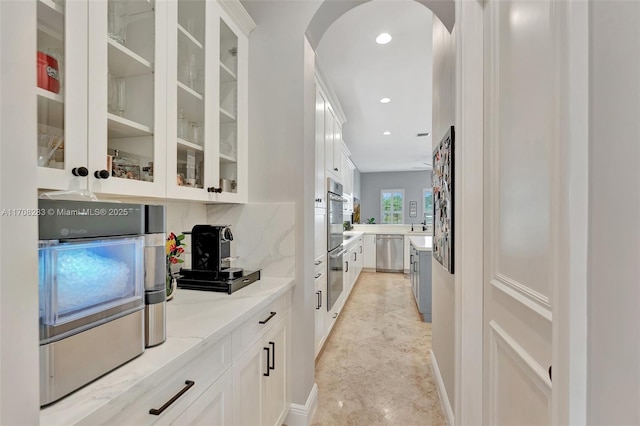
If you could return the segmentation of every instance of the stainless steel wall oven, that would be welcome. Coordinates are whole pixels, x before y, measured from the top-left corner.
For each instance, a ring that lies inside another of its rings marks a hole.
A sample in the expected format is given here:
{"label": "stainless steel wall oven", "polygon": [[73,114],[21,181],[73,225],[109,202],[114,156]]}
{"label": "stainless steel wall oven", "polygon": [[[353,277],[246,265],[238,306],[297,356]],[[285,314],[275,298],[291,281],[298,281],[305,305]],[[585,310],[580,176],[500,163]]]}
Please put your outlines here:
{"label": "stainless steel wall oven", "polygon": [[343,291],[343,257],[344,251],[342,246],[343,240],[343,206],[345,201],[343,197],[343,186],[339,183],[328,177],[327,206],[328,204],[327,219],[327,231],[328,235],[327,246],[328,251],[327,292],[327,311],[331,310]]}

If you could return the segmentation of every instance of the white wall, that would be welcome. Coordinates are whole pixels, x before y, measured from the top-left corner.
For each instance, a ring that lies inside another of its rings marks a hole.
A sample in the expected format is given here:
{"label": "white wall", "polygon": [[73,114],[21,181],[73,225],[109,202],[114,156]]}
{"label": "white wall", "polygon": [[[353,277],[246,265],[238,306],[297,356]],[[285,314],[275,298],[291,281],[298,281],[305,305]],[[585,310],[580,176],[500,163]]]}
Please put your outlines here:
{"label": "white wall", "polygon": [[[37,216],[3,214],[0,218],[0,307],[0,425],[31,425],[39,423],[39,366],[38,343],[38,274],[37,241],[38,237]],[[35,209],[37,205],[36,176],[36,121],[25,122],[24,118],[36,110],[36,99],[33,89],[36,78],[34,55],[36,48],[36,34],[23,28],[32,29],[36,19],[36,3],[32,2],[2,1],[0,5],[0,39],[5,41],[0,59],[0,91],[2,102],[0,117],[0,209]]]}
{"label": "white wall", "polygon": [[640,256],[640,28],[640,3],[627,1],[590,2],[591,27],[590,32],[590,96],[589,199],[588,340],[587,367],[588,372],[587,409],[587,423],[596,425],[629,424],[640,425],[640,270],[638,263]]}
{"label": "white wall", "polygon": [[[432,184],[431,179],[431,171],[408,171],[406,172],[389,172],[361,173],[360,177],[361,183],[361,223],[366,223],[366,219],[374,217],[377,224],[381,224],[381,189],[404,189],[404,223],[422,223],[424,219],[423,213],[424,213],[423,189],[430,188]],[[409,218],[409,205],[411,201],[417,201],[417,217],[413,218]]]}
{"label": "white wall", "polygon": [[[432,337],[432,345],[449,400],[449,404],[453,407],[454,403],[454,379],[455,323],[454,276],[444,269],[441,264],[432,259],[432,306],[433,314]],[[437,144],[450,126],[455,122],[455,30],[450,34],[440,20],[434,16],[433,25],[433,124],[432,138],[433,145]]]}
{"label": "white wall", "polygon": [[321,1],[243,1],[244,6],[258,26],[250,35],[249,70],[249,178],[250,186],[249,201],[258,203],[295,202],[296,285],[293,290],[292,323],[292,403],[304,405],[313,387],[315,374],[314,332],[315,328],[313,308],[314,288],[313,273],[314,247],[313,227],[315,151],[315,95],[313,73],[313,50],[305,43],[304,34],[311,19]]}

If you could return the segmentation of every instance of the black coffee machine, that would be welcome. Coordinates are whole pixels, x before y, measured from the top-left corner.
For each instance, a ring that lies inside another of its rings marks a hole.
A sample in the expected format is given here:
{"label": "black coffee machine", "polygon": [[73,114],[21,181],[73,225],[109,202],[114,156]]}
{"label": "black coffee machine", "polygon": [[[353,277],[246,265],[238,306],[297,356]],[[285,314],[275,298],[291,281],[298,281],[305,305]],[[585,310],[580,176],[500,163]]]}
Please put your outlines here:
{"label": "black coffee machine", "polygon": [[233,238],[229,225],[195,225],[191,230],[192,258],[192,269],[181,269],[177,282],[178,288],[232,293],[260,279],[260,271],[245,271],[241,268],[230,267],[231,255],[230,245]]}

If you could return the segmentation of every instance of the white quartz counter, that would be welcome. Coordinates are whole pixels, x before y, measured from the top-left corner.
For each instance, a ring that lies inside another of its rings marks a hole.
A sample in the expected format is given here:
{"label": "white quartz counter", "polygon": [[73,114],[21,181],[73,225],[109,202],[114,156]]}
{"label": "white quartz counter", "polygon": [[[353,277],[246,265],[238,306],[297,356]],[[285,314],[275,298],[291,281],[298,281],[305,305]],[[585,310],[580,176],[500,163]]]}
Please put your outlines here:
{"label": "white quartz counter", "polygon": [[408,235],[424,235],[429,236],[432,234],[431,230],[423,231],[422,229],[423,225],[419,224],[415,224],[412,231],[412,226],[403,224],[399,225],[365,224],[354,224],[352,232],[357,232],[369,235],[385,234]]}
{"label": "white quartz counter", "polygon": [[109,405],[109,410],[121,410],[120,404],[124,404],[123,399],[113,399],[126,392],[136,399],[153,380],[163,368],[175,368],[183,360],[191,357],[194,352],[199,352],[205,344],[216,341],[250,318],[254,313],[278,298],[293,286],[294,280],[289,278],[279,278],[263,277],[260,280],[230,295],[223,293],[177,289],[173,299],[167,303],[167,340],[159,346],[146,349],[143,354],[59,401],[41,410],[40,417],[40,425],[71,425],[82,421],[94,412]]}
{"label": "white quartz counter", "polygon": [[419,251],[432,251],[432,236],[409,236],[409,239],[412,245]]}
{"label": "white quartz counter", "polygon": [[342,234],[346,237],[346,236],[350,236],[351,238],[343,240],[343,249],[348,250],[354,245],[357,243],[359,237],[361,237],[365,234],[361,232],[351,231],[346,231]]}

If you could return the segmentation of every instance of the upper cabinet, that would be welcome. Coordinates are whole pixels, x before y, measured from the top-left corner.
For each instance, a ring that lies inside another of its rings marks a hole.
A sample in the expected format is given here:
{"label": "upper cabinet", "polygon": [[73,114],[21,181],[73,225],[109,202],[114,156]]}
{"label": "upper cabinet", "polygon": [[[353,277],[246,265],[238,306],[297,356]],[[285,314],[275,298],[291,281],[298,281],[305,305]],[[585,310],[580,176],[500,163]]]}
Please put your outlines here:
{"label": "upper cabinet", "polygon": [[[170,12],[168,52],[171,64],[168,73],[169,80],[167,97],[168,161],[167,196],[173,198],[220,202],[246,203],[248,191],[248,32],[256,26],[238,2],[227,2],[221,3],[202,0],[180,0],[169,4]],[[242,16],[242,23],[234,22],[225,8],[234,7],[233,16]]]}
{"label": "upper cabinet", "polygon": [[248,159],[247,120],[248,33],[256,26],[239,2],[214,2],[202,0],[155,1],[151,0],[96,0],[91,2],[38,0],[38,184],[43,189],[88,189],[97,193],[132,196],[161,197],[216,202],[247,202],[247,163]]}

